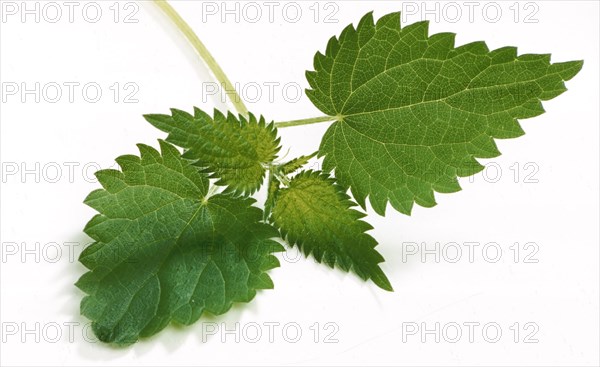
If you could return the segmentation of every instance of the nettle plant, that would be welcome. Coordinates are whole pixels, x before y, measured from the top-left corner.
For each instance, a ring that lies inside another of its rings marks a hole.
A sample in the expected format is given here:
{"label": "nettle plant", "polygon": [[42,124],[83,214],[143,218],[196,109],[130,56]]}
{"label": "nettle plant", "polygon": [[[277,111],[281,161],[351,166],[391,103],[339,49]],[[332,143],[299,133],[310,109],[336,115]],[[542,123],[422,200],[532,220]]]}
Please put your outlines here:
{"label": "nettle plant", "polygon": [[[274,288],[268,271],[280,265],[274,253],[285,250],[281,243],[298,247],[304,254],[332,268],[349,271],[389,292],[393,287],[379,265],[385,259],[376,251],[377,241],[367,233],[372,227],[363,220],[367,197],[374,211],[384,216],[387,204],[407,216],[415,204],[428,208],[436,205],[434,193],[452,193],[461,190],[456,178],[472,175],[483,169],[475,158],[492,158],[501,155],[493,139],[515,138],[525,134],[517,121],[543,114],[542,101],[551,99],[566,91],[564,82],[579,73],[583,61],[551,63],[549,54],[518,54],[516,47],[505,47],[490,51],[484,42],[475,42],[456,47],[454,33],[429,34],[427,21],[401,26],[400,13],[387,14],[376,21],[370,12],[356,26],[348,25],[338,37],[331,37],[324,53],[316,52],[313,71],[305,73],[311,87],[305,93],[325,117],[278,123],[248,112],[239,98],[232,101],[239,113],[171,110],[170,114],[145,115],[147,121],[169,135],[159,142],[161,151],[140,143],[139,156],[127,155],[116,158],[121,170],[104,169],[95,173],[102,188],[91,193],[84,202],[98,212],[84,229],[95,242],[81,254],[80,261],[90,270],[75,284],[87,294],[81,302],[81,313],[92,321],[93,332],[101,341],[124,346],[159,332],[171,322],[187,325],[196,322],[205,311],[217,316],[228,311],[234,302],[250,302],[258,290]],[[281,148],[277,128],[332,121],[317,152],[282,163],[275,163]],[[165,1],[157,4],[179,26],[219,80],[232,91],[231,83],[187,24]],[[251,197],[266,180],[268,195],[262,211]],[[322,171],[307,170],[303,167],[314,157],[323,157]]]}

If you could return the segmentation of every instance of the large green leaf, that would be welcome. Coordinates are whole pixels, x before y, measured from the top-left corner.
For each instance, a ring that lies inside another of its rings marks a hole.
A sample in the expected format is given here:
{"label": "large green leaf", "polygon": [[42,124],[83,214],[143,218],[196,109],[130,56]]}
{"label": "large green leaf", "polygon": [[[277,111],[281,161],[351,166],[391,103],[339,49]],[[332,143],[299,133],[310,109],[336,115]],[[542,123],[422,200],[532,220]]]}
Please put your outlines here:
{"label": "large green leaf", "polygon": [[322,112],[338,118],[327,131],[320,147],[320,155],[324,157],[324,171],[335,170],[335,176],[342,185],[350,188],[357,201],[364,206],[367,195],[374,210],[383,215],[388,202],[400,212],[410,214],[414,203],[427,207],[435,206],[434,192],[449,193],[461,190],[456,177],[472,175],[483,168],[474,158],[491,158],[500,155],[493,138],[513,138],[524,134],[517,120],[537,116],[544,112],[540,101],[554,98],[566,90],[563,81],[571,79],[582,68],[582,60],[550,64],[550,55],[518,54],[516,47],[505,47],[490,52],[483,41],[454,47],[455,34],[443,33],[428,36],[428,22],[420,22],[401,28],[399,12],[384,16],[375,23],[370,12],[360,22],[356,29],[351,24],[338,36],[330,39],[325,54],[317,53],[314,59],[314,70],[306,73],[312,89],[307,91],[309,98]]}
{"label": "large green leaf", "polygon": [[96,241],[82,253],[80,260],[90,271],[83,275],[76,285],[88,294],[81,303],[81,313],[93,321],[92,329],[100,340],[121,345],[133,343],[140,337],[153,335],[173,321],[187,325],[196,321],[204,311],[217,315],[228,311],[234,302],[250,302],[258,289],[272,288],[273,284],[266,271],[278,266],[278,260],[270,253],[282,250],[281,245],[269,239],[278,235],[277,230],[262,222],[262,210],[252,206],[254,200],[221,195],[207,197],[208,179],[180,155],[174,147],[161,141],[162,155],[149,146],[139,145],[141,157],[130,155],[119,157],[117,161],[122,170],[103,170],[96,173],[103,188],[91,193],[84,202],[99,212],[86,226],[85,232]]}

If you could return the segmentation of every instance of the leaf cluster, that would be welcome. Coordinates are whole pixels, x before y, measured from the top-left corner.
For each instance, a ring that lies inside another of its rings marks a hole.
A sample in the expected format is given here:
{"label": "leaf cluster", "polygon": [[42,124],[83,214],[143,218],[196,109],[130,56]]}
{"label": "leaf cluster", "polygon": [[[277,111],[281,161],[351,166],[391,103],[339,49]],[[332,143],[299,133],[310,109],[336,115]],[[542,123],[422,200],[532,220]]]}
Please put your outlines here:
{"label": "leaf cluster", "polygon": [[[384,216],[388,204],[401,213],[410,214],[414,204],[432,208],[436,203],[434,193],[451,193],[460,190],[457,178],[477,173],[483,168],[476,158],[493,158],[500,154],[494,140],[522,136],[519,120],[543,114],[542,103],[566,91],[564,84],[582,68],[582,61],[550,63],[550,55],[519,54],[513,46],[490,51],[483,41],[455,47],[454,33],[429,34],[427,21],[401,27],[399,13],[386,14],[376,22],[370,12],[356,26],[348,25],[339,36],[330,38],[325,51],[314,56],[314,70],[306,73],[310,88],[306,93],[315,106],[334,121],[325,134],[317,152],[282,163],[278,157],[281,147],[276,124],[258,115],[239,116],[215,111],[210,115],[196,107],[191,113],[172,108],[171,113],[146,115],[146,121],[169,135],[159,142],[160,151],[146,145],[139,145],[139,154],[117,157],[120,170],[102,170],[96,173],[102,188],[91,193],[84,202],[98,212],[84,230],[95,241],[79,258],[88,269],[76,285],[86,293],[81,305],[82,314],[92,320],[93,330],[100,340],[124,346],[159,332],[171,322],[188,325],[198,320],[205,311],[218,316],[231,308],[234,302],[250,302],[260,289],[274,288],[268,271],[280,265],[274,253],[285,250],[281,243],[296,246],[306,255],[327,266],[355,274],[390,292],[393,288],[380,266],[384,259],[376,249],[377,241],[367,232],[373,228],[364,221],[367,199],[374,211]],[[263,210],[257,207],[252,196],[266,183],[267,198]],[[306,170],[309,161],[323,157],[323,171]]]}

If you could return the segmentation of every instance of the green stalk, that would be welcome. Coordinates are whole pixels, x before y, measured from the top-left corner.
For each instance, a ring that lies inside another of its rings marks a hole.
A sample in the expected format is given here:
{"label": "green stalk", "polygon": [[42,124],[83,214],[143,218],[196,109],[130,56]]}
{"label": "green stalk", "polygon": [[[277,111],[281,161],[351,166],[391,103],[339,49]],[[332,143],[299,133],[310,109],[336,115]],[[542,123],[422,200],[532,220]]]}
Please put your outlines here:
{"label": "green stalk", "polygon": [[317,117],[305,119],[288,121],[282,122],[276,122],[275,125],[278,128],[283,128],[288,127],[305,125],[324,122],[337,121],[341,119],[339,116],[320,116],[322,117]]}
{"label": "green stalk", "polygon": [[170,4],[165,0],[154,0],[156,5],[162,10],[185,36],[211,71],[217,81],[223,86],[233,105],[239,114],[244,116],[248,116],[248,110],[243,101],[226,75],[214,58],[192,29]]}

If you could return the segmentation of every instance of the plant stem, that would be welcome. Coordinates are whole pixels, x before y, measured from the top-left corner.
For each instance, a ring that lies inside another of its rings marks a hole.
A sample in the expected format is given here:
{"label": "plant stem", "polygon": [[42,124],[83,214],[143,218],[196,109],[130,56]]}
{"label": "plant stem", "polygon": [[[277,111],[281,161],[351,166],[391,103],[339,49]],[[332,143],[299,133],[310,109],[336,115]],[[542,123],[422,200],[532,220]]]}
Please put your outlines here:
{"label": "plant stem", "polygon": [[276,122],[275,125],[278,128],[282,128],[296,126],[312,124],[324,122],[336,121],[340,121],[340,116],[320,116],[322,117],[317,117],[305,119],[288,121],[282,122]]}
{"label": "plant stem", "polygon": [[225,90],[237,112],[244,116],[248,116],[248,111],[243,101],[226,75],[214,58],[192,29],[170,4],[165,0],[154,0],[156,5],[163,11],[185,36],[211,71],[215,78]]}

